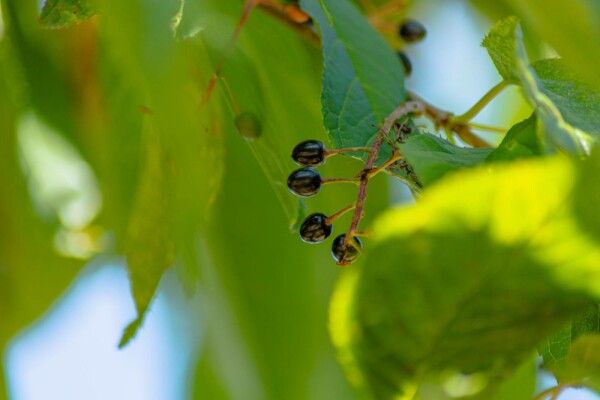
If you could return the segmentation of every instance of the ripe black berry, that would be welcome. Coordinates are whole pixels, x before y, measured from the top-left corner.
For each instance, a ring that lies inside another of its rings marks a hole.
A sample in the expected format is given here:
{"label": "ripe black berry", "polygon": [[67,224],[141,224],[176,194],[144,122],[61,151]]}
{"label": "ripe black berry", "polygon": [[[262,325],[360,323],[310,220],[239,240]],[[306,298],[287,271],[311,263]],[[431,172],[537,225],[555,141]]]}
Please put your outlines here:
{"label": "ripe black berry", "polygon": [[262,126],[259,120],[253,113],[249,112],[244,112],[238,115],[237,115],[234,121],[236,127],[242,136],[248,141],[252,141],[260,137],[262,130]]}
{"label": "ripe black berry", "polygon": [[[338,264],[343,265],[347,265],[353,263],[359,255],[359,251],[353,246],[349,244],[344,246],[345,234],[343,234],[336,237],[333,242],[332,247],[332,255]],[[358,247],[362,248],[362,243],[357,237],[353,237]]]}
{"label": "ripe black berry", "polygon": [[401,25],[399,29],[399,35],[405,42],[410,43],[418,42],[424,38],[426,34],[426,30],[424,26],[420,22],[410,19],[406,19]]}
{"label": "ripe black berry", "polygon": [[321,187],[322,180],[320,174],[312,168],[299,168],[291,173],[287,181],[288,188],[293,194],[304,197],[309,197],[318,193]]}
{"label": "ripe black berry", "polygon": [[300,236],[303,241],[307,243],[320,243],[330,236],[333,227],[331,224],[327,224],[327,216],[321,213],[315,213],[310,215],[305,219],[300,228]]}
{"label": "ripe black berry", "polygon": [[292,158],[298,165],[315,167],[325,164],[325,147],[322,142],[315,140],[306,140],[295,146],[292,152]]}
{"label": "ripe black berry", "polygon": [[397,54],[401,61],[403,65],[405,72],[405,76],[410,76],[412,72],[412,64],[406,53],[402,52],[403,51],[398,51]]}

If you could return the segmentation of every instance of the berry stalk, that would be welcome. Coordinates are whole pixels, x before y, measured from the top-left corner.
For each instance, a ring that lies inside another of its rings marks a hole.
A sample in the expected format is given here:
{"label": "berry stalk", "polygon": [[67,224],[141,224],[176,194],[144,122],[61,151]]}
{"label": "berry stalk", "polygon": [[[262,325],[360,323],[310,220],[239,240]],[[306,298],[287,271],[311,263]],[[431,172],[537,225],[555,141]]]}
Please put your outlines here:
{"label": "berry stalk", "polygon": [[[371,148],[369,157],[364,168],[360,174],[360,182],[356,205],[350,227],[344,239],[344,246],[352,246],[351,241],[354,237],[363,214],[364,206],[366,199],[368,182],[375,163],[379,157],[382,145],[396,121],[404,115],[411,113],[418,113],[423,114],[425,110],[422,103],[410,101],[396,108],[384,121]],[[397,157],[394,161],[398,159],[399,154],[396,150],[390,159]]]}
{"label": "berry stalk", "polygon": [[331,224],[336,220],[347,213],[348,212],[354,209],[355,209],[356,205],[357,204],[353,203],[334,214],[329,217],[325,220],[326,224]]}

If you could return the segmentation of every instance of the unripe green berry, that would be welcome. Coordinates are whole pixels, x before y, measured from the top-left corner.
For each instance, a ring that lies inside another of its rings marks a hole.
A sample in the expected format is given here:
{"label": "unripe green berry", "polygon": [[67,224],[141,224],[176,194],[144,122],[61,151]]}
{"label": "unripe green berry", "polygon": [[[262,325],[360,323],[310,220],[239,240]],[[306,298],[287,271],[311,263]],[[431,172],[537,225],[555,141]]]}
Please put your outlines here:
{"label": "unripe green berry", "polygon": [[251,141],[255,140],[261,136],[262,132],[262,126],[259,120],[253,113],[249,112],[244,112],[238,115],[237,115],[234,121],[236,127],[239,132],[246,140]]}

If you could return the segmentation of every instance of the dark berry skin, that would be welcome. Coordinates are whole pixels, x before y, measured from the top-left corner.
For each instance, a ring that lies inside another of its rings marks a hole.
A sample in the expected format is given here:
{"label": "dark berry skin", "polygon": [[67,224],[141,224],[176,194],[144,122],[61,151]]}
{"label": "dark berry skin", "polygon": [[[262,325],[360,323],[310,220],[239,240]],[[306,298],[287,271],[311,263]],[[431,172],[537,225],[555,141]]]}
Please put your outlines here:
{"label": "dark berry skin", "polygon": [[405,76],[410,76],[412,72],[412,64],[406,53],[402,52],[403,51],[398,51],[397,54],[401,61],[403,65],[405,72]]}
{"label": "dark berry skin", "polygon": [[[347,265],[353,263],[358,257],[360,253],[354,246],[350,245],[345,246],[344,244],[345,236],[347,235],[343,234],[335,238],[332,244],[332,255],[338,264],[343,265]],[[358,247],[362,248],[362,243],[357,237],[353,237]]]}
{"label": "dark berry skin", "polygon": [[308,197],[316,195],[319,191],[321,187],[321,182],[322,182],[320,174],[312,168],[307,167],[298,169],[291,173],[287,181],[288,188],[293,194],[304,197]]}
{"label": "dark berry skin", "polygon": [[332,232],[333,228],[332,224],[327,224],[327,216],[321,213],[315,213],[308,216],[301,225],[299,233],[302,240],[307,243],[320,243],[329,237]]}
{"label": "dark berry skin", "polygon": [[410,19],[406,19],[401,25],[399,29],[399,35],[404,41],[408,43],[412,43],[420,41],[426,36],[426,30],[424,26],[420,22]]}
{"label": "dark berry skin", "polygon": [[292,158],[298,165],[314,167],[322,165],[325,163],[325,147],[322,142],[315,140],[306,140],[295,146],[292,152]]}

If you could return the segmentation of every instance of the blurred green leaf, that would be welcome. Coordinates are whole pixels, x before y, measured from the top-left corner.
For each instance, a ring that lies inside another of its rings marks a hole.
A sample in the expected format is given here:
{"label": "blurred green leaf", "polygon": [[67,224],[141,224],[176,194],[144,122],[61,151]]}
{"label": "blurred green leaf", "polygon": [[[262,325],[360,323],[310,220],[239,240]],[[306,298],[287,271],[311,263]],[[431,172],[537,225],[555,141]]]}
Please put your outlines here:
{"label": "blurred green leaf", "polygon": [[592,181],[597,178],[596,171],[600,165],[600,151],[595,151],[591,156],[589,162],[593,164],[595,168],[584,169],[579,176],[576,184],[575,209],[575,214],[581,226],[587,233],[591,237],[598,242],[600,242],[600,213],[597,212],[597,205],[600,204],[600,185],[588,185],[588,182]]}
{"label": "blurred green leaf", "polygon": [[[206,299],[208,334],[196,378],[196,396],[222,395],[221,388],[230,398],[249,399],[282,399],[329,398],[326,393],[335,393],[334,398],[353,398],[334,359],[326,333],[326,306],[336,270],[331,267],[328,248],[307,246],[289,232],[289,214],[280,212],[282,202],[295,219],[298,212],[298,200],[288,192],[285,181],[290,172],[297,168],[289,156],[294,145],[307,138],[323,139],[324,133],[320,113],[319,52],[294,32],[259,10],[255,10],[241,32],[235,47],[229,54],[223,44],[229,40],[242,9],[242,2],[214,2],[204,2],[195,10],[186,8],[177,32],[182,35],[199,27],[199,33],[186,41],[199,40],[210,49],[208,57],[212,64],[201,70],[204,83],[208,81],[221,57],[225,56],[225,63],[209,104],[227,103],[228,111],[223,113],[221,128],[226,139],[224,184],[214,204],[208,228],[202,236],[207,246],[201,249],[201,282]],[[255,113],[262,126],[262,135],[250,143],[240,135],[234,124],[236,112],[232,96],[241,112]],[[341,200],[355,195],[354,188],[341,187],[332,198],[315,198],[305,200],[307,208],[333,212]],[[329,162],[323,169],[324,174],[335,173],[337,165]],[[291,55],[273,59],[278,52]],[[321,363],[332,366],[322,372]],[[327,384],[314,384],[317,379]],[[273,196],[273,187],[280,200]]]}
{"label": "blurred green leaf", "polygon": [[486,159],[486,161],[491,161],[512,160],[543,155],[542,148],[537,132],[537,120],[534,113],[528,119],[516,124],[509,130],[500,144],[496,149],[492,151]]}
{"label": "blurred green leaf", "polygon": [[539,349],[540,354],[543,358],[543,367],[553,371],[561,371],[564,367],[573,342],[581,336],[588,334],[594,334],[600,332],[600,311],[598,303],[592,302],[583,313],[575,318],[565,327],[556,332],[543,342]]}
{"label": "blurred green leaf", "polygon": [[574,216],[572,197],[575,177],[588,167],[600,172],[591,162],[582,162],[557,157],[547,160],[523,161],[511,164],[495,164],[454,174],[427,191],[418,206],[394,210],[380,217],[375,225],[376,243],[370,250],[365,268],[360,270],[357,280],[340,284],[332,308],[332,334],[340,355],[354,379],[369,387],[380,398],[390,398],[397,393],[438,377],[446,370],[472,374],[478,372],[487,374],[491,386],[519,366],[541,341],[583,310],[586,298],[600,296],[600,247],[583,234]]}
{"label": "blurred green leaf", "polygon": [[551,335],[540,345],[539,350],[540,355],[543,357],[543,366],[551,370],[555,367],[562,366],[568,354],[571,344],[571,325],[570,323],[565,327],[560,329]]}
{"label": "blurred green leaf", "polygon": [[426,186],[455,170],[476,165],[480,163],[488,157],[493,149],[480,149],[457,147],[446,140],[431,134],[421,134],[419,135],[412,135],[405,143],[400,145],[401,151],[407,161],[414,169],[421,182]]}
{"label": "blurred green leaf", "polygon": [[[177,12],[177,4],[166,2],[142,4],[105,0],[101,6],[106,19],[101,32],[101,41],[106,47],[107,70],[115,80],[104,83],[117,94],[109,102],[111,115],[115,120],[122,116],[124,123],[117,126],[109,151],[118,152],[131,147],[117,145],[132,135],[124,129],[133,129],[133,134],[139,137],[141,129],[140,121],[146,114],[147,126],[143,140],[138,142],[142,160],[129,184],[135,189],[134,201],[115,198],[116,204],[131,204],[124,209],[121,217],[128,220],[124,235],[118,237],[119,248],[123,248],[127,256],[138,317],[127,329],[120,345],[125,345],[139,327],[164,270],[175,262],[184,285],[189,292],[196,286],[199,273],[199,260],[197,252],[198,236],[206,229],[210,214],[210,207],[218,192],[223,170],[223,104],[218,100],[209,104],[200,104],[212,70],[207,48],[198,38],[178,42],[173,36],[170,26],[172,16]],[[118,166],[106,166],[110,174],[119,175]],[[139,16],[135,21],[128,21],[133,13]],[[116,196],[121,197],[124,188],[118,188]]]}
{"label": "blurred green leaf", "polygon": [[134,337],[142,323],[147,310],[153,298],[163,273],[173,263],[175,249],[171,230],[172,204],[166,156],[162,144],[154,127],[149,126],[146,137],[146,151],[144,156],[141,180],[134,204],[134,211],[130,220],[125,249],[133,296],[138,317],[126,328],[122,338],[119,343],[119,347],[124,347]]}
{"label": "blurred green leaf", "polygon": [[567,359],[568,373],[571,379],[579,378],[581,383],[585,384],[586,378],[591,377],[596,381],[596,386],[600,381],[600,335],[596,334],[584,335],[576,339],[573,343]]}
{"label": "blurred green leaf", "polygon": [[46,0],[40,15],[40,19],[43,27],[52,29],[63,28],[82,22],[94,16],[97,12],[95,8],[89,0]]}
{"label": "blurred green leaf", "polygon": [[511,378],[501,384],[498,389],[496,394],[493,398],[497,400],[531,399],[534,393],[536,384],[537,372],[536,361],[537,355],[532,356],[517,369]]}
{"label": "blurred green leaf", "polygon": [[[17,140],[17,123],[23,112],[23,103],[15,104],[19,94],[14,90],[22,78],[14,49],[8,41],[4,40],[0,42],[0,143],[0,222],[0,290],[0,313],[2,320],[0,327],[0,349],[4,349],[5,345],[13,336],[39,318],[47,311],[72,281],[83,265],[82,261],[60,256],[54,246],[57,231],[61,227],[56,218],[43,219],[36,213],[28,188],[29,182],[19,159]],[[4,373],[0,367],[0,398],[7,398]]]}
{"label": "blurred green leaf", "polygon": [[[324,65],[322,99],[324,122],[331,141],[336,148],[367,146],[373,140],[381,123],[406,97],[404,86],[403,68],[398,57],[352,3],[346,0],[325,0],[321,2],[303,0],[301,3],[303,8],[318,23],[322,38]],[[391,153],[389,147],[383,146],[382,159]]]}

